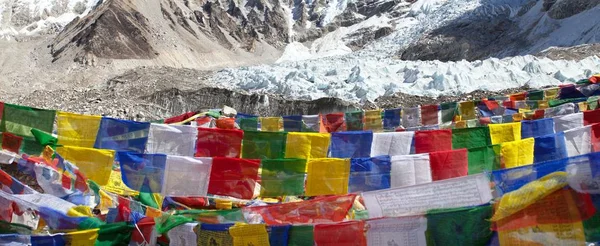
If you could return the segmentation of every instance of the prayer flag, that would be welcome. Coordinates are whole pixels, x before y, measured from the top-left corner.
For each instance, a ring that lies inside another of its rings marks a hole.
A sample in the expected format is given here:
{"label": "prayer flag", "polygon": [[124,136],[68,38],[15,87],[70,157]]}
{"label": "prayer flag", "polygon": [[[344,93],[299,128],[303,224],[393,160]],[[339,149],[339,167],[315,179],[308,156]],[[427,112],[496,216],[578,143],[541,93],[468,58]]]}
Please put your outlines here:
{"label": "prayer flag", "polygon": [[350,162],[349,193],[352,193],[375,190],[385,189],[390,188],[390,182],[391,162],[389,156],[376,156],[378,157],[356,158],[352,158]]}
{"label": "prayer flag", "polygon": [[278,132],[282,129],[283,125],[283,121],[281,117],[260,117],[261,127],[261,131],[274,132]]}
{"label": "prayer flag", "polygon": [[521,121],[521,138],[523,139],[531,137],[537,137],[555,133],[554,132],[554,123],[552,118],[543,119],[528,121]]}
{"label": "prayer flag", "polygon": [[564,132],[573,129],[581,127],[584,125],[583,120],[583,113],[580,112],[580,113],[558,116],[552,118],[554,121],[554,129],[556,133],[560,132]]}
{"label": "prayer flag", "polygon": [[422,125],[437,125],[438,123],[438,105],[424,105],[422,106],[421,107],[421,121]]}
{"label": "prayer flag", "polygon": [[304,186],[306,171],[306,160],[302,159],[266,159],[262,161],[261,166],[262,170],[261,175],[261,197],[292,196],[296,196],[303,195],[304,191]]}
{"label": "prayer flag", "polygon": [[406,132],[397,132],[375,133],[373,135],[373,139],[371,148],[371,152],[370,156],[374,156],[387,155],[391,156],[402,155],[406,155],[410,154],[410,153],[415,132],[410,131]]}
{"label": "prayer flag", "polygon": [[401,115],[402,111],[400,107],[396,109],[388,109],[384,110],[383,115],[383,126],[385,130],[393,130],[400,126],[401,122]]}
{"label": "prayer flag", "polygon": [[434,152],[430,153],[430,162],[432,173],[432,180],[434,181],[465,176],[468,175],[468,160],[467,149],[460,149],[456,150]]}
{"label": "prayer flag", "polygon": [[309,133],[293,132],[289,132],[287,135],[285,155],[285,158],[298,158],[302,159],[319,158],[323,158],[327,157],[327,154],[330,143],[331,137],[329,133]]}
{"label": "prayer flag", "polygon": [[283,116],[283,125],[284,131],[289,132],[302,132],[304,127],[303,128],[303,123],[302,116],[300,115],[295,115],[293,116]]}
{"label": "prayer flag", "polygon": [[212,158],[202,157],[198,158],[168,155],[166,161],[164,173],[163,185],[160,193],[164,196],[206,196],[207,194],[212,163]]}
{"label": "prayer flag", "polygon": [[562,133],[553,134],[537,137],[535,138],[534,153],[534,162],[541,162],[546,161],[566,158],[568,155],[566,147],[565,138],[565,134],[561,132]]}
{"label": "prayer flag", "polygon": [[505,142],[501,144],[501,152],[503,159],[503,164],[504,168],[510,168],[533,164],[534,160],[534,148],[535,142],[534,138],[529,138],[510,142]]}
{"label": "prayer flag", "polygon": [[36,141],[33,134],[31,133],[31,129],[38,129],[47,132],[52,132],[56,113],[56,111],[32,108],[10,104],[4,104],[3,116],[0,122],[0,132],[8,132],[24,138],[23,141],[22,152],[33,155],[39,155],[42,151],[44,147],[38,143]]}
{"label": "prayer flag", "polygon": [[10,133],[8,132],[4,132],[0,134],[2,138],[1,145],[2,149],[10,151],[15,153],[19,153],[22,145],[23,139],[24,138]]}
{"label": "prayer flag", "polygon": [[280,159],[285,157],[286,141],[287,137],[287,133],[283,132],[267,132],[249,131],[245,131],[242,144],[242,158],[249,159]]}
{"label": "prayer flag", "polygon": [[102,117],[100,116],[83,115],[70,113],[59,111],[57,114],[57,132],[59,144],[67,146],[75,146],[91,148],[94,147]]}
{"label": "prayer flag", "polygon": [[195,126],[181,125],[168,125],[151,123],[149,130],[148,140],[146,146],[146,153],[153,154],[161,154],[185,156],[194,156],[195,144],[199,130]]}
{"label": "prayer flag", "polygon": [[121,168],[122,179],[125,185],[130,188],[137,191],[152,193],[160,193],[163,185],[163,179],[167,157],[165,154],[143,154],[131,152],[117,152],[117,159]]}
{"label": "prayer flag", "polygon": [[307,163],[307,177],[305,194],[308,196],[331,195],[342,195],[348,193],[348,181],[350,173],[350,159],[323,158],[319,158],[317,159],[310,159]]}
{"label": "prayer flag", "polygon": [[206,128],[198,128],[198,135],[195,146],[196,150],[195,155],[197,157],[224,157],[239,158],[242,147],[242,141],[244,134],[244,132],[240,130],[230,129]]}
{"label": "prayer flag", "polygon": [[468,174],[471,175],[481,173],[485,171],[490,171],[500,169],[501,167],[500,145],[491,145],[489,146],[470,148],[468,150]]}
{"label": "prayer flag", "polygon": [[290,237],[288,242],[288,246],[314,246],[314,229],[313,225],[295,225],[290,228]]}
{"label": "prayer flag", "polygon": [[269,246],[269,236],[267,232],[265,224],[243,224],[239,223],[229,228],[229,232],[233,239],[233,246],[237,246],[260,245]]}
{"label": "prayer flag", "polygon": [[72,146],[63,146],[57,148],[57,152],[66,160],[76,165],[83,174],[89,179],[94,181],[99,185],[103,186],[108,184],[113,165],[115,158],[115,151],[111,150],[88,148]]}
{"label": "prayer flag", "polygon": [[360,132],[356,131],[357,132],[335,132],[331,134],[330,157],[339,158],[349,158],[368,157],[370,156],[371,148],[373,137],[373,133],[369,131],[364,131]]}
{"label": "prayer flag", "polygon": [[569,157],[586,154],[592,152],[592,126],[581,126],[564,131],[565,144],[567,153]]}
{"label": "prayer flag", "polygon": [[382,111],[380,110],[368,110],[370,111],[365,111],[364,130],[370,130],[375,132],[379,132],[383,131]]}
{"label": "prayer flag", "polygon": [[583,119],[584,125],[590,125],[596,123],[600,123],[600,110],[593,110],[591,111],[587,111],[583,112]]}
{"label": "prayer flag", "polygon": [[471,148],[475,148],[487,146],[491,144],[490,139],[490,132],[488,127],[474,127],[476,128],[454,129],[452,131],[452,149]]}
{"label": "prayer flag", "polygon": [[138,122],[126,120],[122,120],[104,117],[101,120],[100,126],[94,148],[105,149],[111,149],[119,151],[131,151],[139,153],[143,153],[145,149],[148,138],[149,129],[151,124],[147,122]]}
{"label": "prayer flag", "polygon": [[427,212],[427,229],[426,234],[428,245],[488,245],[493,233],[490,229],[491,224],[489,221],[492,215],[492,207],[489,205],[481,205],[483,206],[460,208],[440,209],[432,210]]}
{"label": "prayer flag", "polygon": [[229,196],[244,199],[251,199],[253,196],[256,182],[258,179],[258,170],[260,166],[260,160],[255,160],[231,158],[214,157],[210,174],[210,181],[208,187],[208,194]]}
{"label": "prayer flag", "polygon": [[427,153],[439,151],[452,150],[452,130],[448,129],[443,130],[417,131],[416,130],[414,138],[415,149],[415,153]]}
{"label": "prayer flag", "polygon": [[415,107],[411,108],[404,108],[402,112],[402,126],[405,128],[413,127],[417,127],[421,123],[420,114],[420,107]]}
{"label": "prayer flag", "polygon": [[365,221],[349,221],[347,222],[343,222],[336,224],[319,224],[315,225],[314,230],[314,240],[315,244],[320,246],[327,245],[335,246],[340,245],[347,245],[366,246],[366,239],[364,233],[364,229]]}
{"label": "prayer flag", "polygon": [[464,102],[460,102],[459,106],[459,110],[461,117],[462,120],[469,120],[474,119],[476,118],[475,109],[475,103],[472,101],[466,101]]}
{"label": "prayer flag", "polygon": [[346,112],[345,115],[345,119],[346,123],[347,131],[359,131],[363,130],[364,126],[363,122],[364,118],[364,112],[362,111],[355,111],[353,112]]}
{"label": "prayer flag", "polygon": [[456,115],[458,103],[456,102],[449,102],[447,103],[443,103],[440,105],[441,111],[441,121],[445,123],[447,122],[451,122],[454,120],[454,116]]}
{"label": "prayer flag", "polygon": [[491,144],[497,144],[519,140],[521,139],[521,125],[520,121],[515,123],[493,124],[489,125]]}
{"label": "prayer flag", "polygon": [[419,154],[415,155],[409,155],[391,156],[391,187],[395,188],[420,184],[428,183],[432,182],[430,159],[429,154]]}
{"label": "prayer flag", "polygon": [[321,118],[322,122],[321,125],[324,130],[324,132],[329,132],[327,133],[346,131],[346,124],[344,118],[345,113],[329,113],[331,114],[322,115]]}

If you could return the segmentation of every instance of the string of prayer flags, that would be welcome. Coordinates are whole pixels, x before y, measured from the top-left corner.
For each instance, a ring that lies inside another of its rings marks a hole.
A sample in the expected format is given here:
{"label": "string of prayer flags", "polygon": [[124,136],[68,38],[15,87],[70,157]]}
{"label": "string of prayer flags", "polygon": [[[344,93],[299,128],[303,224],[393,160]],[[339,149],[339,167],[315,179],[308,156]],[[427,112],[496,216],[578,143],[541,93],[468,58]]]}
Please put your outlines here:
{"label": "string of prayer flags", "polygon": [[182,156],[178,156],[168,155],[166,161],[164,173],[163,184],[161,191],[162,196],[197,196],[199,197],[207,195],[209,180],[211,174],[212,158],[203,157],[201,158],[197,158]]}
{"label": "string of prayer flags", "polygon": [[215,195],[223,195],[243,199],[251,199],[253,196],[256,183],[258,179],[258,170],[260,166],[260,160],[241,159],[233,158],[214,157],[210,174],[210,180],[207,193]]}
{"label": "string of prayer flags", "polygon": [[363,130],[364,126],[363,122],[364,116],[364,111],[361,110],[359,111],[346,112],[345,115],[345,119],[347,131],[359,131]]}
{"label": "string of prayer flags", "polygon": [[293,132],[289,132],[287,135],[285,155],[285,158],[298,158],[302,159],[319,158],[326,158],[331,139],[330,134],[326,133],[315,133]]}
{"label": "string of prayer flags", "polygon": [[195,146],[196,150],[194,156],[199,157],[222,157],[239,158],[242,151],[242,142],[244,135],[244,131],[233,129],[203,128],[198,128],[197,138]]}
{"label": "string of prayer flags", "polygon": [[370,111],[365,111],[365,115],[364,130],[369,130],[375,132],[382,132],[383,130],[383,126],[382,115],[381,117],[382,111],[380,110],[368,110]]}
{"label": "string of prayer flags", "polygon": [[491,145],[489,146],[470,148],[468,150],[468,174],[471,175],[499,169],[501,168],[501,157],[500,153],[501,149],[501,145]]}
{"label": "string of prayer flags", "polygon": [[243,224],[239,223],[229,228],[229,232],[233,239],[233,246],[261,245],[269,246],[269,236],[267,232],[265,224]]}
{"label": "string of prayer flags", "polygon": [[331,134],[331,142],[329,151],[330,157],[337,158],[350,158],[369,157],[371,151],[373,136],[373,132],[369,131],[357,131],[355,132],[335,132]]}
{"label": "string of prayer flags", "polygon": [[409,131],[405,132],[397,132],[375,133],[373,135],[373,139],[372,143],[370,156],[374,156],[387,155],[391,156],[402,155],[406,155],[410,154],[411,149],[414,136],[415,132]]}
{"label": "string of prayer flags", "polygon": [[558,133],[556,134],[551,134],[535,138],[534,151],[534,162],[540,162],[559,159],[567,158],[568,154],[567,152],[564,133]]}
{"label": "string of prayer flags", "polygon": [[339,132],[346,131],[347,128],[346,123],[344,118],[345,114],[343,113],[329,113],[331,114],[322,115],[321,118],[321,128],[320,132],[325,133]]}
{"label": "string of prayer flags", "polygon": [[587,111],[583,112],[583,119],[584,125],[589,125],[597,123],[600,123],[600,110],[590,110],[592,111]]}
{"label": "string of prayer flags", "polygon": [[474,119],[477,117],[475,111],[475,102],[471,101],[465,101],[459,103],[459,109],[460,115],[462,120],[469,120]]}
{"label": "string of prayer flags", "polygon": [[414,155],[409,155],[391,156],[391,188],[396,188],[428,183],[432,182],[430,159],[429,154],[418,154]]}
{"label": "string of prayer flags", "polygon": [[293,196],[298,196],[303,195],[306,171],[306,160],[302,159],[263,159],[261,165],[262,170],[261,175],[261,189],[260,193],[261,197]]}
{"label": "string of prayer flags", "polygon": [[426,245],[487,245],[491,240],[493,233],[490,229],[491,225],[489,221],[493,212],[491,204],[468,208],[456,208],[433,210],[427,211],[427,231],[425,232],[428,244]]}
{"label": "string of prayer flags", "polygon": [[287,137],[287,133],[283,132],[267,132],[249,131],[245,131],[242,144],[242,158],[249,159],[280,159],[285,157],[286,141]]}
{"label": "string of prayer flags", "polygon": [[197,128],[193,126],[183,125],[170,125],[151,123],[149,130],[148,138],[146,146],[146,153],[152,154],[159,153],[170,155],[189,156],[194,156],[195,148],[195,143],[197,139]]}
{"label": "string of prayer flags", "polygon": [[110,149],[120,151],[131,151],[139,153],[144,153],[144,152],[148,138],[149,129],[151,124],[147,122],[138,122],[126,120],[122,120],[104,117],[103,117],[101,121],[97,137],[94,148],[103,149]]}
{"label": "string of prayer flags", "polygon": [[303,123],[303,127],[302,132],[319,132],[321,128],[321,115],[303,115],[302,118]]}
{"label": "string of prayer flags", "polygon": [[500,144],[506,142],[516,141],[521,139],[521,122],[517,122],[513,123],[493,124],[489,125],[491,144]]}
{"label": "string of prayer flags", "polygon": [[438,123],[438,105],[424,105],[422,106],[421,107],[421,121],[422,125],[437,125]]}
{"label": "string of prayer flags", "polygon": [[57,153],[66,160],[76,165],[83,174],[85,174],[88,179],[92,180],[98,184],[103,186],[108,184],[115,157],[115,151],[111,150],[88,148],[72,146],[62,146],[57,148]]}
{"label": "string of prayer flags", "polygon": [[288,246],[314,246],[314,226],[312,225],[295,225],[290,228]]}
{"label": "string of prayer flags", "polygon": [[389,156],[375,156],[377,157],[359,158],[351,158],[350,163],[349,192],[352,193],[384,189],[390,188],[390,183],[391,161]]}
{"label": "string of prayer flags", "polygon": [[260,117],[261,131],[274,132],[278,132],[282,129],[283,125],[283,121],[281,117]]}
{"label": "string of prayer flags", "polygon": [[583,122],[583,113],[580,112],[580,113],[558,116],[552,118],[554,122],[554,130],[556,133],[561,132],[565,132],[565,131],[581,127],[584,125]]}
{"label": "string of prayer flags", "polygon": [[414,137],[415,153],[429,153],[433,152],[440,151],[452,150],[452,130],[448,129],[442,130],[416,131]]}
{"label": "string of prayer flags", "polygon": [[167,157],[165,154],[143,154],[131,152],[117,152],[117,159],[120,165],[121,169],[122,180],[126,186],[136,191],[152,193],[160,193],[163,185],[163,179]]}
{"label": "string of prayer flags", "polygon": [[31,129],[37,129],[46,132],[52,132],[56,113],[56,111],[33,108],[4,103],[4,105],[2,121],[0,121],[0,132],[8,132],[23,137],[22,151],[27,154],[35,155],[39,155],[42,151],[45,148],[37,142],[32,134]]}
{"label": "string of prayer flags", "polygon": [[305,195],[309,196],[330,195],[342,195],[348,193],[348,181],[350,173],[350,159],[325,158],[309,159],[307,165],[307,174]]}
{"label": "string of prayer flags", "polygon": [[385,130],[393,130],[399,127],[401,123],[401,117],[402,111],[401,107],[396,109],[388,109],[384,110],[383,115],[383,126]]}
{"label": "string of prayer flags", "polygon": [[[351,208],[357,195],[355,194],[348,194],[340,196],[327,196],[298,202],[274,204],[267,206],[254,206],[241,208],[247,216],[246,218],[253,218],[250,220],[255,221],[255,218],[259,218],[258,221],[263,221],[268,225],[299,224],[303,224],[321,222],[339,222],[343,221]],[[294,238],[294,226],[290,231],[290,241]],[[319,210],[319,214],[314,212]],[[312,227],[311,232],[312,235]]]}
{"label": "string of prayer flags", "polygon": [[454,150],[433,152],[429,154],[430,158],[430,162],[432,174],[432,180],[435,181],[465,176],[468,175],[468,160],[467,149],[457,149],[459,150]]}
{"label": "string of prayer flags", "polygon": [[529,138],[510,142],[505,142],[501,144],[501,154],[503,158],[503,168],[510,168],[517,167],[525,165],[533,164],[534,160],[534,148],[535,142],[534,138]]}
{"label": "string of prayer flags", "polygon": [[452,129],[452,148],[456,149],[467,148],[467,149],[487,146],[491,144],[490,137],[490,132],[488,127],[473,127],[475,128]]}
{"label": "string of prayer flags", "polygon": [[528,121],[521,121],[521,138],[523,139],[531,137],[537,137],[555,133],[554,132],[554,123],[552,118],[543,119]]}
{"label": "string of prayer flags", "polygon": [[8,132],[4,132],[0,134],[2,138],[1,145],[2,149],[15,153],[19,153],[23,142],[23,137],[18,136],[14,134]]}
{"label": "string of prayer flags", "polygon": [[102,117],[100,116],[96,116],[76,114],[59,111],[57,114],[57,132],[59,144],[66,146],[76,146],[90,148],[94,147]]}
{"label": "string of prayer flags", "polygon": [[289,132],[302,132],[304,127],[303,124],[303,116],[301,115],[296,115],[292,116],[284,116],[282,117],[283,121],[283,125],[284,131]]}
{"label": "string of prayer flags", "polygon": [[406,187],[366,192],[362,193],[364,203],[369,214],[369,218],[394,217],[418,215],[423,215],[429,210],[435,209],[452,208],[487,204],[492,198],[492,193],[487,175],[483,174],[478,174],[453,179],[449,179],[430,183]]}
{"label": "string of prayer flags", "polygon": [[340,245],[348,245],[365,246],[367,245],[366,240],[364,233],[364,221],[348,221],[335,224],[319,224],[315,225],[314,230],[314,241],[316,245],[329,245],[333,246]]}
{"label": "string of prayer flags", "polygon": [[592,126],[582,126],[564,131],[565,145],[566,151],[568,157],[571,157],[586,154],[592,152]]}
{"label": "string of prayer flags", "polygon": [[404,128],[417,127],[421,122],[421,118],[420,107],[414,107],[412,108],[405,108],[402,112],[402,125]]}

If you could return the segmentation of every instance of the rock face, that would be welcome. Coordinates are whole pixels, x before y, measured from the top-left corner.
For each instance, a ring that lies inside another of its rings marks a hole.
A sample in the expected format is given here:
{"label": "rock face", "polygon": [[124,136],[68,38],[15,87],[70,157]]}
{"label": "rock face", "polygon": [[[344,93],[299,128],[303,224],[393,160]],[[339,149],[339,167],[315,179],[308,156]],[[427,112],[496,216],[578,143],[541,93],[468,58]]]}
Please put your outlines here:
{"label": "rock face", "polygon": [[[492,2],[483,4],[466,18],[461,18],[431,32],[398,53],[401,59],[408,60],[428,60],[455,61],[465,59],[470,61],[494,57],[498,58],[536,53],[552,46],[573,46],[588,43],[595,38],[588,35],[598,30],[597,18],[587,18],[590,22],[583,25],[568,20],[569,17],[594,9],[600,10],[600,0],[530,0],[521,5],[513,6],[504,6],[500,3]],[[572,38],[560,34],[562,29],[570,29],[575,30],[581,29],[581,35],[569,34]],[[547,39],[547,42],[539,42],[540,39]]]}

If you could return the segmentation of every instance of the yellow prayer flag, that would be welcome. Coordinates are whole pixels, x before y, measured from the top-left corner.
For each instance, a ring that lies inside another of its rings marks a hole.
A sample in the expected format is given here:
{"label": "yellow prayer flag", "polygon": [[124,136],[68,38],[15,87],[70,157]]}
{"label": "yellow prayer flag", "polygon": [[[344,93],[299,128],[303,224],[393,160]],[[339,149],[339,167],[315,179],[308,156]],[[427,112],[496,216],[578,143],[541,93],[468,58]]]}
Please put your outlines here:
{"label": "yellow prayer flag", "polygon": [[276,132],[280,132],[283,127],[283,121],[281,117],[260,117],[261,127],[261,131]]}
{"label": "yellow prayer flag", "polygon": [[504,166],[504,168],[511,168],[516,167],[533,164],[534,158],[534,146],[535,142],[534,138],[529,138],[510,142],[505,142],[501,144],[501,154]]}
{"label": "yellow prayer flag", "polygon": [[239,223],[229,228],[229,232],[233,239],[233,246],[244,246],[253,245],[257,246],[262,245],[269,246],[269,236],[267,232],[265,224],[243,224]]}
{"label": "yellow prayer flag", "polygon": [[319,158],[317,159],[311,159],[307,161],[307,167],[306,196],[333,195],[342,195],[347,194],[350,170],[350,159],[326,158]]}
{"label": "yellow prayer flag", "polygon": [[58,154],[67,160],[75,164],[84,175],[89,179],[95,181],[98,185],[103,186],[109,182],[111,172],[114,161],[115,151],[113,150],[78,147],[74,146],[57,147]]}
{"label": "yellow prayer flag", "polygon": [[382,132],[383,130],[383,123],[381,115],[381,110],[371,110],[369,111],[365,111],[364,114],[365,119],[364,128],[366,130],[370,130],[374,132]]}
{"label": "yellow prayer flag", "polygon": [[548,101],[543,100],[539,100],[541,101],[538,101],[538,109],[544,109],[549,108],[549,106]]}
{"label": "yellow prayer flag", "polygon": [[498,236],[500,245],[534,245],[538,246],[549,245],[586,245],[584,230],[582,222],[575,222],[577,223],[555,224],[540,224],[533,226],[506,231],[499,231]]}
{"label": "yellow prayer flag", "polygon": [[161,210],[156,209],[151,207],[146,207],[146,211],[145,215],[148,217],[153,218],[157,218],[161,216],[162,214]]}
{"label": "yellow prayer flag", "polygon": [[98,236],[98,232],[99,230],[100,229],[96,228],[95,229],[83,230],[66,233],[66,237],[68,238],[68,245],[75,246],[83,246],[94,245]]}
{"label": "yellow prayer flag", "polygon": [[83,115],[64,112],[57,112],[57,127],[58,143],[62,145],[86,147],[90,148],[94,147],[102,116]]}
{"label": "yellow prayer flag", "polygon": [[456,121],[455,124],[455,128],[458,129],[467,128],[467,121],[465,120],[459,120],[461,121]]}
{"label": "yellow prayer flag", "polygon": [[492,144],[499,144],[505,142],[509,142],[519,140],[521,139],[521,122],[514,122],[516,123],[493,124],[489,125],[490,132],[490,136]]}
{"label": "yellow prayer flag", "polygon": [[95,216],[93,215],[90,207],[83,205],[80,205],[72,207],[67,211],[67,216],[74,217],[91,217]]}
{"label": "yellow prayer flag", "polygon": [[[518,113],[516,113],[512,115],[513,121],[514,122],[518,122],[522,121],[525,117],[524,113],[520,112]],[[521,111],[520,109],[519,111]]]}
{"label": "yellow prayer flag", "polygon": [[464,102],[460,102],[459,106],[459,110],[461,117],[462,120],[467,120],[474,119],[476,118],[475,107],[475,103],[472,101],[466,101]]}
{"label": "yellow prayer flag", "polygon": [[556,99],[560,88],[552,88],[544,90],[544,100],[547,100],[545,101]]}
{"label": "yellow prayer flag", "polygon": [[514,191],[504,194],[496,205],[494,214],[491,219],[491,221],[498,221],[518,212],[533,204],[537,201],[567,185],[567,172],[553,172],[537,180],[533,181]]}
{"label": "yellow prayer flag", "polygon": [[327,157],[328,148],[330,143],[330,134],[326,133],[314,133],[292,132],[288,132],[287,136],[285,158],[295,158],[302,159],[319,158],[323,158]]}
{"label": "yellow prayer flag", "polygon": [[109,182],[103,188],[108,191],[122,196],[136,196],[140,193],[139,192],[131,189],[124,184],[122,180],[121,172],[119,171],[112,170],[110,174]]}
{"label": "yellow prayer flag", "polygon": [[580,112],[585,111],[589,110],[588,109],[588,105],[587,102],[583,101],[585,102],[580,102],[578,103],[579,109]]}

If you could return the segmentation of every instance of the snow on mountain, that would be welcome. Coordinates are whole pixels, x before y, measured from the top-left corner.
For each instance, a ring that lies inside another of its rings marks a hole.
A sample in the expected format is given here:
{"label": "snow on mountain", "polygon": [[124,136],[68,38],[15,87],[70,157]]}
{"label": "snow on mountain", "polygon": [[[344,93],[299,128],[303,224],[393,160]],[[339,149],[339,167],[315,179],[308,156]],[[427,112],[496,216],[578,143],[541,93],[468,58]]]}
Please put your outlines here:
{"label": "snow on mountain", "polygon": [[[215,74],[212,82],[217,86],[235,88],[257,93],[273,93],[296,99],[315,99],[323,97],[335,97],[354,102],[373,101],[379,97],[391,95],[397,92],[435,97],[445,95],[470,92],[478,89],[493,91],[524,86],[538,87],[578,81],[600,71],[600,57],[591,57],[578,61],[553,60],[529,55],[503,58],[490,58],[470,61],[460,60],[446,62],[421,60],[409,61],[397,59],[397,51],[412,47],[419,42],[427,41],[426,37],[432,32],[456,25],[460,27],[460,22],[484,17],[491,21],[509,22],[520,27],[517,33],[501,33],[500,38],[504,35],[521,35],[529,40],[522,43],[514,42],[514,51],[526,54],[542,51],[550,45],[571,45],[597,42],[596,34],[600,18],[597,14],[600,6],[560,19],[552,18],[541,9],[547,1],[543,0],[419,0],[414,4],[405,5],[406,9],[395,14],[383,13],[348,27],[342,27],[309,43],[292,43],[287,47],[278,64],[224,69]],[[386,25],[393,26],[393,33],[368,43],[361,50],[353,51],[347,46],[349,38],[360,30],[369,29],[374,30]],[[473,38],[487,40],[484,34],[472,32]],[[480,53],[493,55],[494,49],[486,50],[483,46]],[[455,52],[470,52],[468,42],[466,48]],[[502,47],[495,47],[502,52]]]}
{"label": "snow on mountain", "polygon": [[28,36],[59,31],[70,22],[77,17],[85,16],[102,0],[0,0],[0,37],[7,38],[22,35]]}

